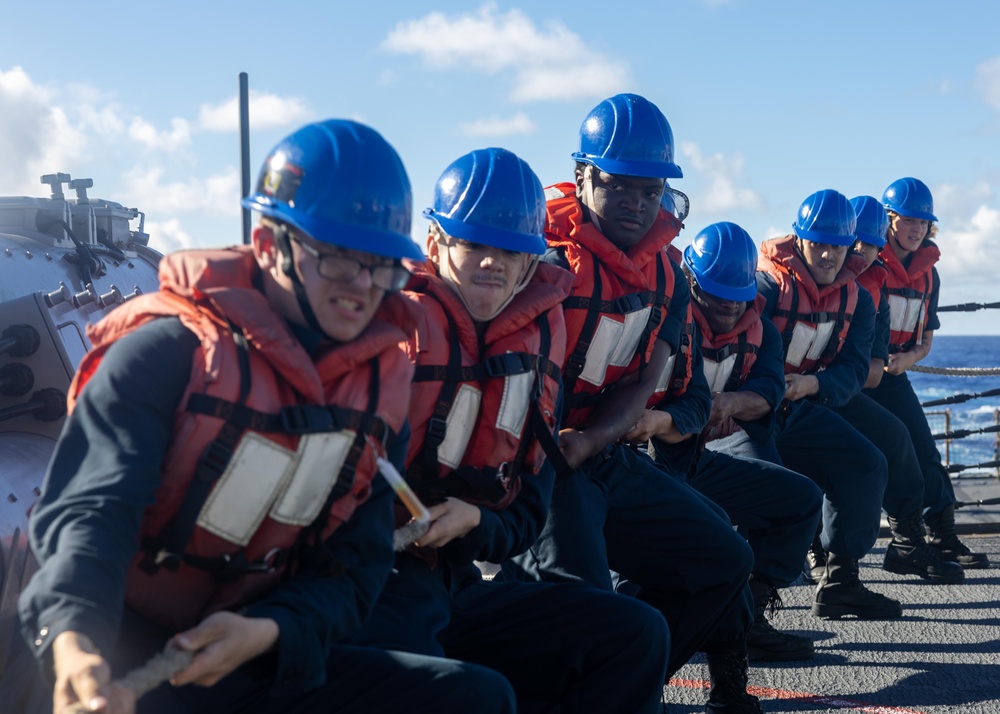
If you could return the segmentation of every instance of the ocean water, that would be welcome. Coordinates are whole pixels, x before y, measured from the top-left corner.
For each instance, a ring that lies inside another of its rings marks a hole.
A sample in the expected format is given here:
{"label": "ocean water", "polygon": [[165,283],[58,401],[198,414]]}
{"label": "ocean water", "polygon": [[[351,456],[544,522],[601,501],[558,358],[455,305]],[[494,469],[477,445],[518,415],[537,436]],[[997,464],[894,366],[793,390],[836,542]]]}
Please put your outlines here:
{"label": "ocean water", "polygon": [[[1000,336],[955,336],[935,335],[931,353],[919,364],[931,367],[956,368],[986,368],[1000,370]],[[956,404],[924,408],[933,433],[942,433],[948,429],[979,429],[1000,424],[1000,396],[973,399]],[[921,402],[940,399],[957,394],[976,394],[1000,389],[1000,375],[973,377],[928,374],[910,371],[908,375]],[[996,433],[974,435],[947,443],[939,441],[939,449],[946,462],[969,465],[1000,459],[1000,444]],[[961,476],[985,471],[991,474],[1000,474],[996,468],[970,469],[955,474]]]}

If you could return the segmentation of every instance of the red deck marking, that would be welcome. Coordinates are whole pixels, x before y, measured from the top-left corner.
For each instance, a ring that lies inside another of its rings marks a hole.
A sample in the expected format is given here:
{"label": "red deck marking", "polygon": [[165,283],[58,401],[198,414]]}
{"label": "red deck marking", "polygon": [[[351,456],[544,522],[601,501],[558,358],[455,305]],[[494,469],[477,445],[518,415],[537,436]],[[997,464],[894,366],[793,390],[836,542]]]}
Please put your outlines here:
{"label": "red deck marking", "polygon": [[[924,712],[892,706],[881,705],[849,699],[843,697],[827,696],[750,685],[747,692],[759,697],[770,699],[782,699],[802,701],[809,704],[823,705],[829,707],[854,710],[868,714],[925,714]],[[677,686],[692,689],[702,689],[707,690],[711,687],[709,680],[670,678],[669,686]]]}

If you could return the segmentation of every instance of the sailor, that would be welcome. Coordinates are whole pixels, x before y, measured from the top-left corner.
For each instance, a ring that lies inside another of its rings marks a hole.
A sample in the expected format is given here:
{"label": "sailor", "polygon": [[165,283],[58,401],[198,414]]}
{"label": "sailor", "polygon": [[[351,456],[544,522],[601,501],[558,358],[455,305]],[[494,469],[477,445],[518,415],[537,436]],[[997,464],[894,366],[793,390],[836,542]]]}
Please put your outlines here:
{"label": "sailor", "polygon": [[[888,479],[883,497],[883,506],[892,535],[883,560],[883,569],[893,573],[917,575],[934,583],[955,583],[964,581],[964,572],[961,566],[943,559],[925,542],[922,518],[924,495],[924,481],[907,428],[897,417],[862,392],[858,392],[849,401],[833,409],[878,448],[887,461]],[[875,262],[879,248],[884,244],[888,221],[886,211],[878,200],[869,196],[860,196],[850,200],[857,216],[855,245],[867,263],[857,280],[880,306],[876,318],[876,338],[873,343],[866,385],[880,381],[888,350],[889,321],[888,301],[884,299],[879,283],[885,279],[886,270]]]}
{"label": "sailor", "polygon": [[[868,266],[857,278],[858,285],[866,289],[876,306],[876,317],[868,375],[863,388],[871,388],[877,385],[881,379],[888,361],[889,315],[888,301],[882,289],[887,276],[884,263],[878,254],[885,241],[884,227],[880,227],[878,213],[872,209],[872,200],[881,208],[881,204],[873,197],[860,196],[851,199],[857,218],[856,229],[858,236],[851,250],[863,256]],[[803,574],[806,580],[814,584],[818,583],[825,569],[826,556],[818,531],[807,553]],[[887,217],[883,221],[887,226]]]}
{"label": "sailor", "polygon": [[866,391],[869,396],[898,417],[907,426],[923,476],[924,490],[924,521],[930,546],[945,560],[953,561],[968,569],[989,568],[987,554],[971,551],[956,535],[954,514],[956,499],[949,475],[943,465],[926,419],[906,372],[930,352],[935,331],[940,325],[937,313],[940,280],[935,266],[941,251],[932,239],[937,233],[937,219],[933,212],[933,198],[927,185],[915,178],[905,177],[892,182],[883,193],[882,202],[889,216],[887,240],[880,253],[888,272],[885,288],[889,303],[891,322],[888,360],[883,378],[877,386]]}
{"label": "sailor", "polygon": [[[619,94],[602,102],[583,120],[574,183],[560,183],[547,189],[547,260],[568,268],[574,275],[571,295],[563,303],[567,325],[567,357],[563,371],[565,396],[559,447],[567,463],[556,483],[547,522],[538,541],[526,553],[504,564],[504,577],[557,581],[583,581],[611,590],[611,570],[640,588],[639,596],[662,612],[670,627],[671,647],[668,677],[688,660],[734,607],[742,613],[744,633],[753,615],[743,593],[752,562],[752,552],[719,508],[622,442],[649,439],[635,428],[672,349],[676,350],[687,305],[674,300],[674,273],[664,249],[682,228],[679,220],[659,207],[665,179],[681,177],[681,169],[673,162],[673,134],[657,106],[637,94]],[[759,712],[757,699],[746,692],[746,649],[741,637],[709,656],[712,712]]]}
{"label": "sailor", "polygon": [[855,282],[864,265],[863,257],[847,252],[855,240],[856,212],[846,197],[830,188],[809,195],[800,206],[792,234],[762,243],[757,276],[758,291],[765,297],[764,316],[770,318],[782,337],[786,389],[785,400],[779,408],[775,444],[783,465],[814,480],[824,493],[822,544],[828,558],[811,608],[818,617],[837,618],[849,615],[864,619],[891,619],[902,615],[900,603],[866,588],[859,579],[858,562],[875,542],[879,529],[882,499],[887,477],[886,461],[877,448],[831,409],[847,403],[862,387],[868,375],[875,316],[872,297]]}
{"label": "sailor", "polygon": [[[430,220],[427,263],[417,267],[407,295],[426,309],[406,349],[416,369],[410,404],[411,441],[407,461],[407,480],[430,506],[431,528],[406,552],[398,553],[393,571],[372,615],[355,641],[400,650],[467,660],[494,668],[510,679],[523,710],[571,708],[575,711],[658,712],[667,662],[669,634],[663,617],[647,604],[580,583],[485,582],[473,560],[499,563],[527,549],[543,527],[555,476],[545,448],[558,455],[556,436],[566,332],[562,306],[573,279],[569,272],[537,260],[544,251],[545,204],[542,186],[528,164],[506,149],[488,148],[465,154],[446,168],[436,184],[433,207],[423,212]],[[409,515],[399,508],[401,526]]]}
{"label": "sailor", "polygon": [[[737,224],[726,222],[709,225],[698,234],[682,256],[672,245],[670,251],[683,268],[681,279],[690,288],[693,331],[690,348],[680,353],[666,395],[642,418],[660,422],[649,444],[657,464],[687,473],[687,484],[723,508],[731,520],[744,531],[755,556],[749,583],[755,618],[746,638],[750,661],[783,661],[811,659],[814,650],[812,638],[778,631],[766,620],[767,607],[781,602],[776,589],[786,587],[798,578],[802,558],[819,525],[822,491],[809,479],[769,461],[730,455],[721,450],[704,449],[707,442],[747,430],[769,441],[774,411],[784,393],[780,337],[771,323],[760,318],[763,300],[756,291],[757,250],[750,236]],[[707,405],[703,429],[690,426],[699,404]]]}
{"label": "sailor", "polygon": [[370,610],[393,565],[391,491],[377,472],[378,457],[402,466],[408,442],[407,411],[412,365],[398,346],[415,324],[416,306],[398,294],[410,275],[402,261],[423,255],[410,236],[411,188],[399,156],[378,132],[354,121],[330,120],[305,126],[281,141],[266,158],[255,191],[242,204],[263,214],[252,235],[252,247],[178,252],[161,260],[159,292],[138,297],[113,311],[89,333],[94,347],[83,359],[71,387],[69,415],[31,519],[31,543],[41,566],[19,601],[23,632],[44,674],[55,678],[48,712],[81,702],[90,710],[125,714],[135,709],[134,694],[112,681],[170,643],[195,654],[190,665],[138,702],[139,712],[290,712],[439,710],[443,702],[463,710],[513,712],[514,696],[503,676],[481,666],[348,644]]}

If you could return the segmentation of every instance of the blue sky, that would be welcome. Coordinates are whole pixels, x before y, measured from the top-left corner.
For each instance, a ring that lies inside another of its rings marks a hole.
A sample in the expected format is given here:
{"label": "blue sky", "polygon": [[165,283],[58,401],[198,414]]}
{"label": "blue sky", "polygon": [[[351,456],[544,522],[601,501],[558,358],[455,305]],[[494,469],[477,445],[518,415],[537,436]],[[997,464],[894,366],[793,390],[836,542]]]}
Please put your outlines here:
{"label": "blue sky", "polygon": [[[723,219],[738,222],[760,241],[788,232],[799,202],[821,188],[878,196],[896,178],[913,174],[931,186],[940,223],[942,304],[1000,301],[1000,3],[983,0],[959,2],[660,0],[646,3],[404,2],[122,2],[95,0],[89,3],[0,1],[0,195],[45,195],[37,177],[57,170],[94,179],[92,194],[144,210],[152,245],[160,250],[239,243],[239,167],[236,98],[238,72],[250,74],[252,175],[273,143],[306,121],[330,117],[356,118],[377,128],[400,152],[414,188],[414,237],[427,228],[419,213],[431,200],[435,179],[451,160],[474,148],[502,145],[528,160],[545,185],[570,179],[580,124],[594,104],[620,91],[640,93],[658,104],[672,125],[684,178],[671,183],[691,197],[692,211],[677,244],[685,246],[701,227]],[[945,316],[942,334],[1000,333],[1000,318],[995,311]]]}

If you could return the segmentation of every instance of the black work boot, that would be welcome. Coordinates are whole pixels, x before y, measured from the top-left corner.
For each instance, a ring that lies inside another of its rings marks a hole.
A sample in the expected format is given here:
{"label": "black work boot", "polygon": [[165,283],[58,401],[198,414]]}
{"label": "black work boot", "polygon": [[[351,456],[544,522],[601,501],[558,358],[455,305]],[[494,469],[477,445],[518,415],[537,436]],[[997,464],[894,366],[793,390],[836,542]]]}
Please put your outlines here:
{"label": "black work boot", "polygon": [[763,714],[758,698],[750,694],[746,690],[748,681],[746,652],[742,647],[709,653],[706,653],[710,679],[709,699],[706,705],[706,711],[710,714]]}
{"label": "black work boot", "polygon": [[856,559],[828,552],[826,569],[815,594],[812,610],[815,615],[825,619],[837,619],[851,614],[859,619],[872,620],[894,619],[901,616],[902,608],[899,602],[869,590],[860,582],[858,574],[858,563]]}
{"label": "black work boot", "polygon": [[891,517],[887,518],[893,537],[887,548],[882,568],[891,573],[917,575],[927,580],[938,583],[958,583],[964,581],[965,576],[962,566],[957,563],[944,560],[925,542],[919,512],[915,512],[907,517],[897,520]]}
{"label": "black work boot", "polygon": [[990,567],[988,556],[984,553],[973,552],[958,539],[955,529],[954,505],[950,505],[945,510],[938,514],[925,514],[924,521],[927,532],[927,543],[943,560],[955,562],[967,569],[985,569]]}
{"label": "black work boot", "polygon": [[805,562],[803,569],[803,576],[806,581],[813,584],[818,584],[825,571],[827,555],[821,543],[818,533],[806,553]]}
{"label": "black work boot", "polygon": [[754,604],[754,623],[747,634],[746,645],[748,658],[752,661],[791,661],[811,659],[814,655],[813,641],[809,638],[777,630],[767,620],[767,611],[769,606],[772,614],[782,604],[776,588],[766,582],[750,575],[750,587]]}

